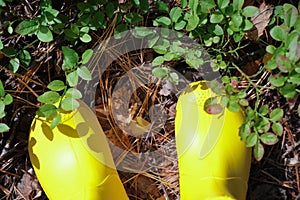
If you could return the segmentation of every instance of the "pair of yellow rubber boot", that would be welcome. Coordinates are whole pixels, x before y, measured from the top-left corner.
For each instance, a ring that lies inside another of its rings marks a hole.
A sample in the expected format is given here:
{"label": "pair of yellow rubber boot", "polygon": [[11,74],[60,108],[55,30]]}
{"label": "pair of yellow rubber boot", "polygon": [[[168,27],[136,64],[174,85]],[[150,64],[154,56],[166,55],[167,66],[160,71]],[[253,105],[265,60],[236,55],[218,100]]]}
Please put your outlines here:
{"label": "pair of yellow rubber boot", "polygon": [[[211,90],[207,89],[204,82],[197,82],[191,84],[180,96],[176,107],[175,129],[179,168],[180,200],[214,200],[231,199],[244,200],[246,195],[251,155],[250,151],[240,139],[238,135],[238,130],[243,121],[242,113],[233,113],[227,110],[221,115],[213,115],[205,113],[203,106],[205,100],[214,95]],[[50,129],[51,119],[36,117],[32,123],[29,140],[29,154],[36,174],[46,194],[50,200],[125,200],[129,199],[116,170],[106,138],[95,115],[86,104],[80,101],[80,106],[77,110],[67,113],[62,113],[62,123],[52,130]]]}

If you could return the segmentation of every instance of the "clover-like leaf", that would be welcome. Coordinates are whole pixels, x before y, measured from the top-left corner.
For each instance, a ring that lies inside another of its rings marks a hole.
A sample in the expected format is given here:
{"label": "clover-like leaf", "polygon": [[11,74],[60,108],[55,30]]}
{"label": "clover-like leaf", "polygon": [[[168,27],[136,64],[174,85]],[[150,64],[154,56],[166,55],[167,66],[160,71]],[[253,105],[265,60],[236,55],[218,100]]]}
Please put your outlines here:
{"label": "clover-like leaf", "polygon": [[70,69],[72,69],[77,63],[79,59],[78,55],[76,51],[70,48],[64,46],[62,47],[63,55],[63,65],[62,67],[64,71]]}
{"label": "clover-like leaf", "polygon": [[248,6],[243,9],[243,13],[242,14],[246,17],[251,17],[259,13],[259,9],[257,7],[253,6]]}
{"label": "clover-like leaf", "polygon": [[60,124],[61,120],[61,114],[57,114],[59,115],[56,115],[53,119],[51,123],[50,128],[53,129]]}
{"label": "clover-like leaf", "polygon": [[162,78],[166,77],[169,73],[170,69],[166,67],[157,67],[152,70],[153,75],[157,77],[158,78]]}
{"label": "clover-like leaf", "polygon": [[0,133],[1,133],[9,131],[10,128],[4,123],[0,123]]}
{"label": "clover-like leaf", "polygon": [[273,123],[272,126],[272,130],[276,135],[281,136],[283,133],[283,127],[281,123]]}
{"label": "clover-like leaf", "polygon": [[93,50],[92,49],[89,49],[85,50],[85,51],[82,55],[82,64],[84,64],[88,63],[88,62],[91,58],[93,54]]}
{"label": "clover-like leaf", "polygon": [[265,133],[261,135],[260,138],[261,142],[262,142],[267,145],[273,145],[278,142],[278,139],[276,135],[272,133]]}
{"label": "clover-like leaf", "polygon": [[70,86],[72,87],[77,85],[78,83],[78,77],[79,79],[77,71],[74,71],[70,73],[67,75],[67,81],[69,85]]}
{"label": "clover-like leaf", "polygon": [[248,147],[252,147],[257,144],[258,138],[258,134],[254,132],[252,133],[247,137],[246,142],[246,146]]}
{"label": "clover-like leaf", "polygon": [[41,106],[37,112],[38,115],[42,117],[50,117],[56,114],[57,110],[56,106],[55,106],[51,104],[46,104],[42,106]]}
{"label": "clover-like leaf", "polygon": [[[159,56],[155,58],[152,62],[152,66],[158,66],[164,63],[164,57],[163,56]],[[152,70],[152,72],[158,69],[156,68]]]}
{"label": "clover-like leaf", "polygon": [[181,16],[182,14],[182,9],[178,7],[175,7],[171,9],[170,13],[170,17],[172,21],[173,22],[175,22],[176,23]]}
{"label": "clover-like leaf", "polygon": [[66,92],[65,96],[68,97],[75,98],[76,99],[80,99],[82,96],[81,92],[77,89],[75,88],[69,88]]}
{"label": "clover-like leaf", "polygon": [[253,149],[254,156],[257,161],[259,161],[263,158],[264,152],[264,148],[262,144],[261,143],[257,143]]}
{"label": "clover-like leaf", "polygon": [[83,66],[82,66],[78,68],[77,69],[78,76],[85,80],[91,80],[92,78],[91,74],[87,67]]}
{"label": "clover-like leaf", "polygon": [[33,34],[37,32],[39,25],[37,20],[26,20],[22,21],[20,24],[19,23],[15,29],[16,33],[24,35]]}
{"label": "clover-like leaf", "polygon": [[278,121],[282,119],[284,113],[283,109],[279,108],[277,108],[273,110],[270,114],[270,119],[273,123],[274,122]]}
{"label": "clover-like leaf", "polygon": [[10,94],[6,94],[3,100],[3,103],[6,105],[8,105],[12,103],[13,102],[13,98]]}
{"label": "clover-like leaf", "polygon": [[60,97],[59,93],[53,91],[49,91],[47,92],[46,92],[41,95],[37,98],[38,101],[44,103],[48,104],[52,104],[56,103],[59,99]]}
{"label": "clover-like leaf", "polygon": [[270,34],[273,39],[277,41],[284,41],[286,37],[287,33],[286,35],[286,32],[283,27],[276,25],[278,26],[274,26],[270,31]]}
{"label": "clover-like leaf", "polygon": [[53,35],[49,28],[45,26],[41,26],[38,31],[37,34],[38,39],[43,42],[49,42],[53,40]]}
{"label": "clover-like leaf", "polygon": [[53,91],[60,91],[64,89],[65,89],[66,86],[65,85],[63,81],[59,80],[55,80],[51,82],[47,85],[47,89],[48,88]]}
{"label": "clover-like leaf", "polygon": [[61,104],[62,109],[66,111],[70,111],[74,110],[79,107],[80,104],[79,103],[76,99],[68,97],[64,99],[63,100]]}
{"label": "clover-like leaf", "polygon": [[1,80],[0,81],[0,97],[3,97],[5,94],[5,92],[3,84]]}

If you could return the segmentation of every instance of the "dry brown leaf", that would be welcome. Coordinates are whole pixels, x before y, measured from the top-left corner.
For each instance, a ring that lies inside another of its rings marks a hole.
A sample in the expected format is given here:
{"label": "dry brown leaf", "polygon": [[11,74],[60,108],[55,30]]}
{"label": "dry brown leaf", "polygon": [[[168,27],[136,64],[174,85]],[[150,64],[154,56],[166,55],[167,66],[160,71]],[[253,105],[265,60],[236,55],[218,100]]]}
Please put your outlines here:
{"label": "dry brown leaf", "polygon": [[32,199],[32,195],[35,191],[35,195],[36,194],[34,198],[37,198],[41,196],[42,192],[41,188],[36,178],[35,180],[33,175],[33,170],[32,168],[27,171],[29,172],[24,173],[20,181],[17,185],[17,190],[24,199]]}
{"label": "dry brown leaf", "polygon": [[246,36],[247,38],[252,40],[256,40],[261,36],[262,36],[264,31],[268,24],[270,20],[271,15],[273,14],[274,6],[272,5],[267,5],[264,1],[259,7],[259,13],[251,18],[251,20],[254,25],[254,27],[249,31],[248,31]]}

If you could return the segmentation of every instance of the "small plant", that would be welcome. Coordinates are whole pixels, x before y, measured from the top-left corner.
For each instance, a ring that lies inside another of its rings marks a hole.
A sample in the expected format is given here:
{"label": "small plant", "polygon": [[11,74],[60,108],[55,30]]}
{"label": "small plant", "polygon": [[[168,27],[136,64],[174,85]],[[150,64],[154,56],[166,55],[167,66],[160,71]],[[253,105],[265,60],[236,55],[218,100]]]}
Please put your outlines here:
{"label": "small plant", "polygon": [[[4,88],[2,81],[0,79],[0,119],[4,118],[6,116],[5,107],[6,106],[12,103],[13,101],[13,99],[11,95],[10,94],[6,94]],[[5,132],[9,130],[9,126],[8,128],[7,124],[0,122],[0,133]]]}
{"label": "small plant", "polygon": [[300,34],[300,23],[299,12],[296,7],[290,4],[285,4],[282,6],[278,6],[277,9],[279,13],[278,17],[284,20],[282,24],[274,26],[270,31],[271,37],[279,43],[278,48],[273,45],[269,45],[267,48],[268,53],[273,55],[271,59],[267,64],[267,69],[272,70],[272,75],[270,78],[270,82],[274,87],[279,88],[279,92],[288,100],[293,99],[296,95],[300,93],[299,87],[300,83],[300,44],[299,40]]}
{"label": "small plant", "polygon": [[85,80],[91,80],[91,75],[88,69],[84,66],[89,60],[93,54],[93,50],[87,49],[82,55],[81,60],[79,60],[79,57],[76,51],[67,47],[63,47],[62,49],[64,56],[62,68],[65,72],[66,76],[66,83],[60,80],[55,80],[49,83],[47,87],[50,91],[46,92],[39,96],[37,100],[42,103],[44,103],[37,112],[39,116],[46,117],[54,117],[51,124],[50,128],[52,129],[58,125],[61,121],[61,111],[70,111],[74,110],[79,107],[79,102],[75,99],[80,99],[82,96],[81,92],[77,89],[72,87],[77,85],[79,77]]}
{"label": "small plant", "polygon": [[32,19],[22,21],[15,29],[16,33],[23,35],[36,35],[39,40],[43,42],[49,42],[53,41],[53,33],[51,32],[59,33],[61,29],[64,25],[61,19],[58,17],[59,11],[52,8],[52,5],[51,0],[42,0],[40,5],[41,13],[41,14]]}

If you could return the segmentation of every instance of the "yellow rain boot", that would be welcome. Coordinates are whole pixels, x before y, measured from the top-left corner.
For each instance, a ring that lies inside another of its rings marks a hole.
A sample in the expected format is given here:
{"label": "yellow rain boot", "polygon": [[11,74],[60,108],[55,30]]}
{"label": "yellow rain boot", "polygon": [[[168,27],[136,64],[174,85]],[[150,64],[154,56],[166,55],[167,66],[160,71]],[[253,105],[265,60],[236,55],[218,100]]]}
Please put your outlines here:
{"label": "yellow rain boot", "polygon": [[50,128],[51,120],[47,120],[43,118],[36,116],[32,123],[29,139],[29,150],[30,158],[37,176],[46,194],[50,200],[127,200],[128,198],[121,181],[116,170],[106,138],[99,123],[95,115],[86,104],[80,101],[80,107],[72,112],[62,113],[62,123],[52,130]]}
{"label": "yellow rain boot", "polygon": [[243,116],[241,112],[235,113],[225,109],[223,115],[219,114],[214,115],[206,113],[204,109],[204,104],[205,100],[216,95],[205,85],[204,81],[192,83],[188,88],[186,88],[180,96],[176,107],[175,128],[176,144],[178,156],[179,170],[180,196],[182,200],[243,200],[246,198],[247,186],[250,168],[251,156],[251,150],[245,146],[238,135],[239,129],[243,122]]}

